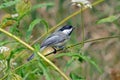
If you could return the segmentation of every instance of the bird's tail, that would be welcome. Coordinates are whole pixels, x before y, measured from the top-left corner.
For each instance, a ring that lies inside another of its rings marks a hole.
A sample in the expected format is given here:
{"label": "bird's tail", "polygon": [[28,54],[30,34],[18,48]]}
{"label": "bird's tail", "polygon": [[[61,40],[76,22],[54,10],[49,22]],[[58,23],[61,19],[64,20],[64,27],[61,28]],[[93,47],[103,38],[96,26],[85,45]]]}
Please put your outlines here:
{"label": "bird's tail", "polygon": [[29,61],[34,58],[34,53],[26,60]]}
{"label": "bird's tail", "polygon": [[[34,58],[34,53],[26,60],[29,61]],[[40,49],[40,53],[43,49],[44,50],[45,47],[41,47]]]}

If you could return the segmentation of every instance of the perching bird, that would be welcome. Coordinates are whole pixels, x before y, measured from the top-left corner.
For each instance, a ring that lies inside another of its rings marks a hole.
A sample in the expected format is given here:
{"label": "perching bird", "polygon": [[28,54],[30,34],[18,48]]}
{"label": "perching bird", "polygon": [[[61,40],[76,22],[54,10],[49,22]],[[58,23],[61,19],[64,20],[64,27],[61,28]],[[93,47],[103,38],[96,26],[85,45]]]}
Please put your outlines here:
{"label": "perching bird", "polygon": [[[54,50],[55,53],[56,51],[55,47],[56,48],[60,48],[58,49],[64,48],[65,43],[70,39],[70,36],[74,28],[74,27],[70,25],[66,25],[57,30],[45,39],[42,43],[40,49],[40,51],[42,51],[46,48],[48,47],[52,47]],[[34,54],[32,54],[28,59],[28,61],[33,58]]]}

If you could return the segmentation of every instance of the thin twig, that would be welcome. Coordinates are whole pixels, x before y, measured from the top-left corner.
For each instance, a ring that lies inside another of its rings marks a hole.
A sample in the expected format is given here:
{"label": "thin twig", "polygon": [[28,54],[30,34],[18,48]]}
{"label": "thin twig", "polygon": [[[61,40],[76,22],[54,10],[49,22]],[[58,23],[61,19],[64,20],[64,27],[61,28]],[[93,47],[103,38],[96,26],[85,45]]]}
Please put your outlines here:
{"label": "thin twig", "polygon": [[[114,38],[120,38],[120,35],[115,35],[117,36],[112,36],[106,37],[95,39],[87,40],[83,42],[78,43],[67,47],[65,48],[67,49],[77,46],[84,43],[92,42],[96,42],[102,40]],[[44,56],[48,56],[54,53],[52,52],[49,53]],[[59,49],[55,51],[60,51],[64,49]]]}

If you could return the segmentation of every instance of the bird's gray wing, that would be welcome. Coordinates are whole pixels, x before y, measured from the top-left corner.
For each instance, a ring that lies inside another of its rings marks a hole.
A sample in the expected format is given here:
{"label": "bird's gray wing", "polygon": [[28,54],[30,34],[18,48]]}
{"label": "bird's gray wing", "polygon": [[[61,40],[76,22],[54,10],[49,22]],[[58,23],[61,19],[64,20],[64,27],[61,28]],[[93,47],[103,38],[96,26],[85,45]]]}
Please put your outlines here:
{"label": "bird's gray wing", "polygon": [[65,38],[59,38],[61,37],[57,35],[55,36],[56,35],[48,37],[45,41],[44,39],[44,41],[41,45],[41,49],[43,47],[45,47],[56,44],[65,40]]}

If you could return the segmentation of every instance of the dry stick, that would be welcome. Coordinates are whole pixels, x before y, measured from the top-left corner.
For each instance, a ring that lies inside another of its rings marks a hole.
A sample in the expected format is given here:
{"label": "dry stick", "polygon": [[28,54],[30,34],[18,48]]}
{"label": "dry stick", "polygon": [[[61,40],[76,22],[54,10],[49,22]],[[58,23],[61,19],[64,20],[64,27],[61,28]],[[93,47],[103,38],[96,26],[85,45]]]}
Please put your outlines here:
{"label": "dry stick", "polygon": [[[46,33],[42,35],[41,36],[31,43],[31,45],[32,45],[41,39],[49,33],[56,29],[57,27],[64,23],[68,20],[73,17],[86,10],[88,7],[87,7],[80,9],[80,10],[75,12],[69,16],[64,19],[55,26],[52,27],[54,28],[52,28]],[[93,6],[96,6],[98,4],[104,1],[105,0],[99,0],[95,2],[91,5]]]}
{"label": "dry stick", "polygon": [[[65,48],[68,49],[81,44],[91,42],[96,42],[102,40],[114,38],[119,38],[120,36],[120,35],[115,35],[117,36],[112,36],[100,38],[97,39],[87,40],[83,42],[78,43],[67,47]],[[48,55],[53,54],[53,52],[51,52],[45,55],[46,56],[50,56]],[[60,51],[64,49],[59,49],[55,51]]]}
{"label": "dry stick", "polygon": [[[29,49],[34,52],[35,51],[34,48],[29,45],[14,35],[8,32],[1,28],[0,27],[0,31],[12,38],[14,39]],[[61,74],[61,76],[65,77],[64,78],[64,79],[69,80],[69,79],[57,66],[45,57],[39,52],[37,52],[38,55],[49,64],[57,71]]]}

